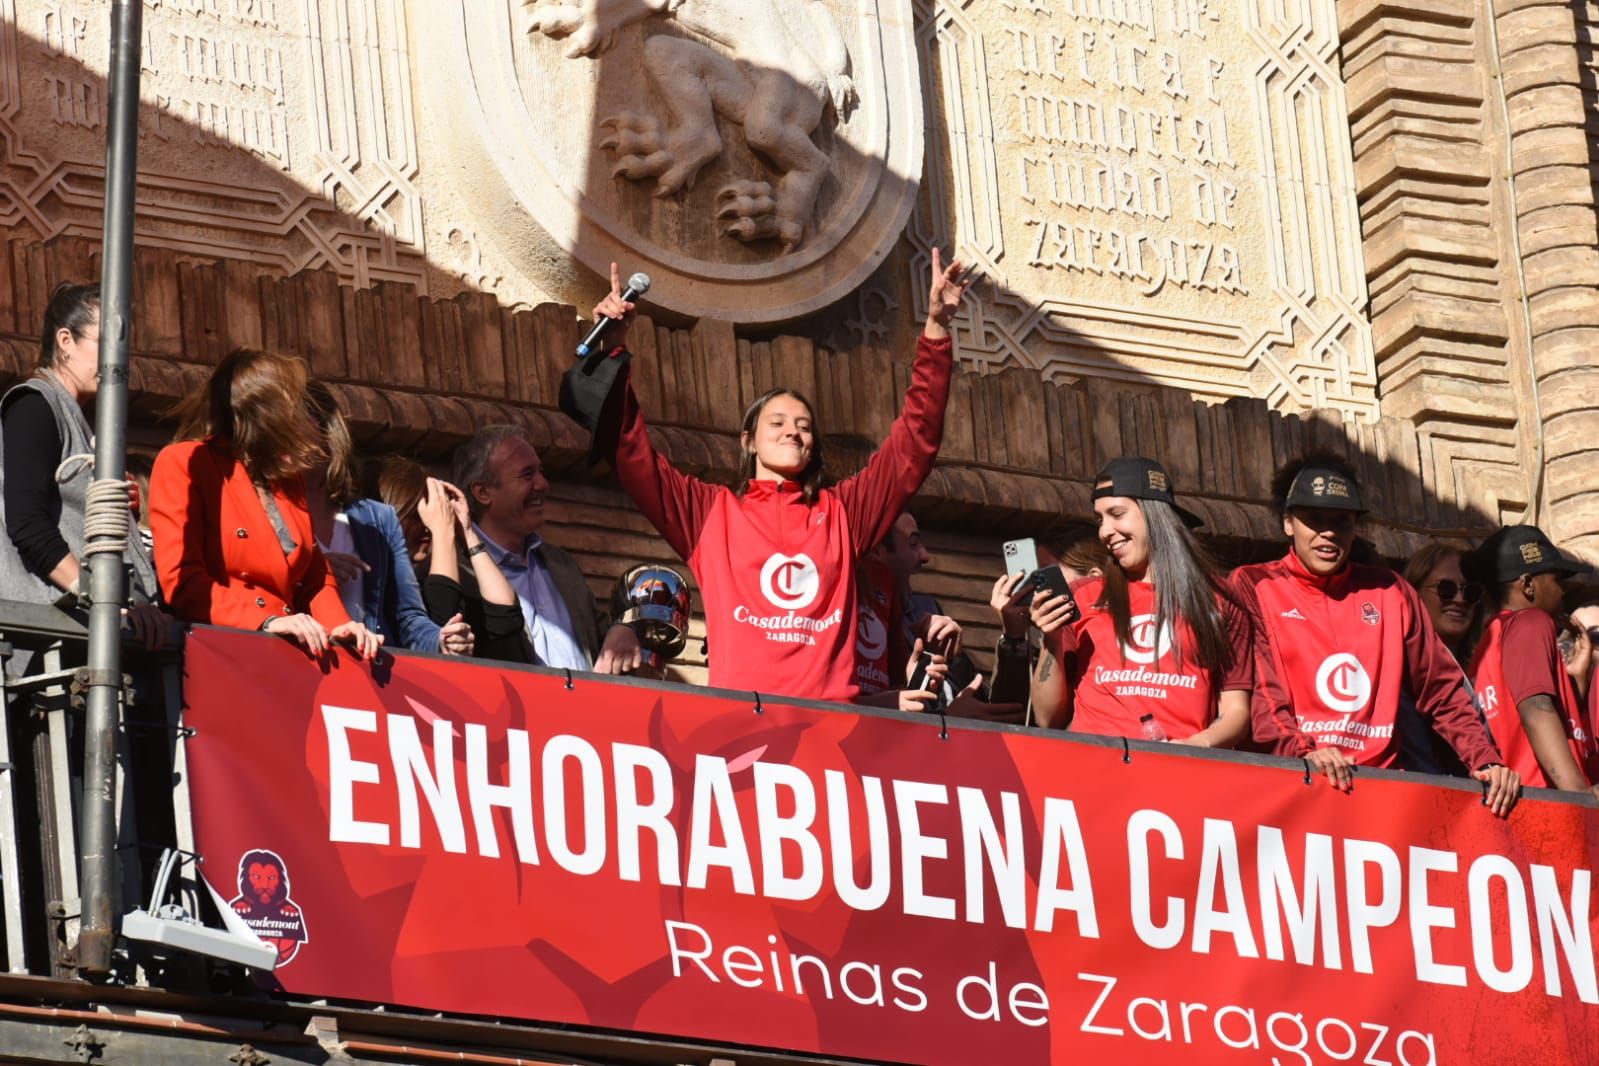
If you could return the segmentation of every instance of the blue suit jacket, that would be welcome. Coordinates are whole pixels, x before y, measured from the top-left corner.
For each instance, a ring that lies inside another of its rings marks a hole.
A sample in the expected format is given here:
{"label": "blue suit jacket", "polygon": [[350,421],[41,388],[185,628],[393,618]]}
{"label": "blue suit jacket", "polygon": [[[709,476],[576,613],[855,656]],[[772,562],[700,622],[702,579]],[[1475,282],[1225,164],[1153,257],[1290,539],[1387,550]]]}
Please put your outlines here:
{"label": "blue suit jacket", "polygon": [[370,569],[365,575],[361,620],[369,630],[384,635],[389,645],[408,649],[433,652],[439,651],[440,629],[428,616],[395,510],[379,501],[364,498],[353,501],[345,509],[357,554]]}

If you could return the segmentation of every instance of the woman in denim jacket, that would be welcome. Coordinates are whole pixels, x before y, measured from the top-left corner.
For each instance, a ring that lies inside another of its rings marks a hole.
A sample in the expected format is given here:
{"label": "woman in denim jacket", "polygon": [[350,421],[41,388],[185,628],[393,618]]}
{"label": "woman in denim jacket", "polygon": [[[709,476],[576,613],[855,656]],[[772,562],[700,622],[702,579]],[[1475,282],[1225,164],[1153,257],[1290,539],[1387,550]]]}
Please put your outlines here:
{"label": "woman in denim jacket", "polygon": [[330,388],[314,380],[307,388],[307,404],[325,439],[326,464],[306,473],[307,497],[316,537],[338,582],[340,595],[352,618],[363,622],[369,630],[384,635],[387,647],[470,656],[473,645],[473,632],[458,614],[441,626],[429,619],[396,512],[384,502],[355,496],[354,451],[346,420]]}

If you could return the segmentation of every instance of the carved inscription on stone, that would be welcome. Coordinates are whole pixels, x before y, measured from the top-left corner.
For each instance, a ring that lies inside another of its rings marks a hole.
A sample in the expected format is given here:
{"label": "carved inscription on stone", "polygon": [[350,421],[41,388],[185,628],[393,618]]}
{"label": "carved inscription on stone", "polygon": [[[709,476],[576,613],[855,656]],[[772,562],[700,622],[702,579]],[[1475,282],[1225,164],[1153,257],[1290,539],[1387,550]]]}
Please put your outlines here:
{"label": "carved inscription on stone", "polygon": [[753,323],[789,320],[833,304],[866,280],[894,245],[912,208],[921,173],[922,125],[909,0],[434,0],[412,9],[423,78],[416,83],[429,138],[453,160],[450,196],[458,200],[513,288],[531,286],[579,303],[613,260],[652,274],[651,300],[673,312]]}
{"label": "carved inscription on stone", "polygon": [[[141,52],[138,240],[143,244],[248,259],[284,272],[328,266],[358,286],[385,279],[407,280],[427,289],[413,122],[410,105],[405,8],[401,0],[145,0]],[[100,232],[111,5],[103,0],[0,0],[0,8],[16,16],[0,20],[0,131],[12,151],[0,170],[0,192],[41,236]]]}
{"label": "carved inscription on stone", "polygon": [[996,285],[994,304],[963,338],[963,353],[978,364],[1039,366],[1053,373],[1160,381],[1214,396],[1267,395],[1282,409],[1328,406],[1372,418],[1376,402],[1347,132],[1331,0],[1286,5],[1258,0],[940,0],[922,5],[919,36],[928,93],[943,96],[943,112],[933,123],[942,168],[912,235],[920,246],[953,237]]}

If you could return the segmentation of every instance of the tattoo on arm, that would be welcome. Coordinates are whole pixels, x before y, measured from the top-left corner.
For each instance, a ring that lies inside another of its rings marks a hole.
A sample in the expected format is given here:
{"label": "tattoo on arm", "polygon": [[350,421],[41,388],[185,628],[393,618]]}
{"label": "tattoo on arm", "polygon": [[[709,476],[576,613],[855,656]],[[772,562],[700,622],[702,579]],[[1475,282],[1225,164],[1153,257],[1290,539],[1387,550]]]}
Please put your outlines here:
{"label": "tattoo on arm", "polygon": [[1531,742],[1536,760],[1554,788],[1569,790],[1580,790],[1588,786],[1581,770],[1568,745],[1564,713],[1548,695],[1537,695],[1520,701],[1517,706],[1526,734]]}
{"label": "tattoo on arm", "polygon": [[1038,681],[1043,682],[1049,681],[1055,662],[1053,653],[1046,649],[1041,651],[1038,669]]}

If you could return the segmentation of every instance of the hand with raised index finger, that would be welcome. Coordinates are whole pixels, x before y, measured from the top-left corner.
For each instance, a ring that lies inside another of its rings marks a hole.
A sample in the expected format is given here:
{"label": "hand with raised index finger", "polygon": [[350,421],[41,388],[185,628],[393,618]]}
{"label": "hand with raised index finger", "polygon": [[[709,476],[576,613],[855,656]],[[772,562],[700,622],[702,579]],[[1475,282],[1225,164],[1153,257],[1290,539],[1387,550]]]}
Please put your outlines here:
{"label": "hand with raised index finger", "polygon": [[963,298],[972,281],[972,269],[957,261],[944,265],[941,250],[935,246],[932,251],[932,277],[928,303],[928,317],[923,333],[930,339],[939,340],[949,336],[948,328],[958,311]]}

